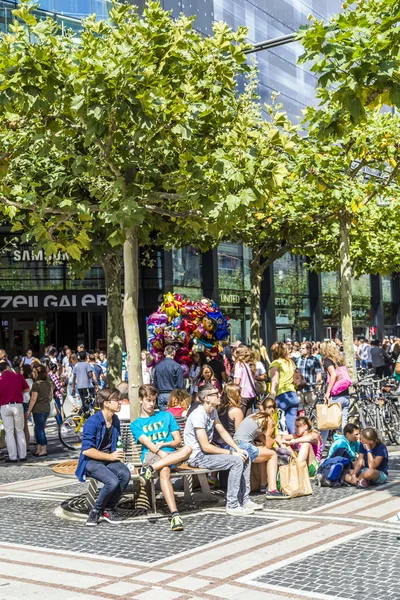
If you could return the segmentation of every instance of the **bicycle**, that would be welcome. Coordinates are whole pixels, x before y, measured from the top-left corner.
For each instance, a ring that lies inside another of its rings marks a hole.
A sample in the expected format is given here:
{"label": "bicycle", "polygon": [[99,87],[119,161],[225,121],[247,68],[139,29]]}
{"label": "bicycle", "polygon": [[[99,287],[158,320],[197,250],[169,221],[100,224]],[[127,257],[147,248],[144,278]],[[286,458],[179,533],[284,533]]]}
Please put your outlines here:
{"label": "bicycle", "polygon": [[93,399],[91,399],[88,410],[84,411],[82,408],[75,414],[70,415],[63,420],[59,427],[58,433],[60,441],[65,447],[71,450],[77,450],[81,448],[82,442],[83,426],[88,418],[100,409],[94,405]]}

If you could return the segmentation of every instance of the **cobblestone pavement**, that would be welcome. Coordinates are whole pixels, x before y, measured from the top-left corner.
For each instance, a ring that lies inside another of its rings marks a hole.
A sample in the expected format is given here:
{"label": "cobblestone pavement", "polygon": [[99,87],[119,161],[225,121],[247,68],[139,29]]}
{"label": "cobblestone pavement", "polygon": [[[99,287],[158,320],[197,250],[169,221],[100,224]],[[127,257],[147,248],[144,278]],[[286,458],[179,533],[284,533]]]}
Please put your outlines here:
{"label": "cobblestone pavement", "polygon": [[85,492],[85,484],[53,476],[49,465],[33,463],[21,466],[0,466],[0,600],[91,600],[127,598],[134,600],[222,600],[303,600],[307,598],[326,600],[400,600],[400,522],[389,522],[400,509],[400,454],[389,460],[393,470],[387,485],[361,490],[353,488],[325,489],[313,488],[313,496],[283,501],[269,501],[255,494],[252,499],[263,505],[263,509],[248,517],[236,518],[227,516],[221,507],[184,515],[185,532],[171,533],[167,519],[146,519],[114,527],[104,522],[96,528],[86,528],[82,522],[58,518],[55,512],[65,498]]}
{"label": "cobblestone pavement", "polygon": [[270,587],[274,585],[280,588],[294,589],[309,592],[317,592],[353,600],[376,600],[382,598],[395,600],[400,597],[399,581],[400,571],[399,557],[400,543],[398,537],[392,533],[372,531],[318,553],[313,560],[305,559],[292,562],[282,568],[271,571],[258,578],[256,581],[266,583]]}

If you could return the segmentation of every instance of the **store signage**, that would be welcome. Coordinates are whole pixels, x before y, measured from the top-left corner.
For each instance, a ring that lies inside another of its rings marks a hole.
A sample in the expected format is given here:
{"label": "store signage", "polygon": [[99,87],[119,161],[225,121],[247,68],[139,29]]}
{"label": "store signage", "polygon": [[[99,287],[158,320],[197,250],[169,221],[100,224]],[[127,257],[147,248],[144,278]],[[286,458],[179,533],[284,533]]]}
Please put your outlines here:
{"label": "store signage", "polygon": [[39,323],[39,344],[44,346],[46,337],[45,332],[45,322],[44,320],[40,320]]}
{"label": "store signage", "polygon": [[42,250],[37,251],[26,249],[14,249],[11,254],[13,262],[22,262],[20,261],[33,262],[45,261],[47,262],[52,261],[58,263],[69,260],[69,255],[66,253],[57,252],[59,253],[52,255],[48,255]]}
{"label": "store signage", "polygon": [[250,299],[247,295],[243,294],[237,294],[228,292],[220,292],[220,304],[228,306],[238,306],[248,304],[250,303]]}
{"label": "store signage", "polygon": [[0,296],[0,310],[3,312],[25,312],[35,310],[40,311],[42,310],[50,312],[59,311],[67,311],[82,312],[100,310],[104,310],[107,304],[105,292],[101,290],[95,292],[87,291],[81,291],[67,292],[63,291],[22,293],[18,292],[2,292]]}

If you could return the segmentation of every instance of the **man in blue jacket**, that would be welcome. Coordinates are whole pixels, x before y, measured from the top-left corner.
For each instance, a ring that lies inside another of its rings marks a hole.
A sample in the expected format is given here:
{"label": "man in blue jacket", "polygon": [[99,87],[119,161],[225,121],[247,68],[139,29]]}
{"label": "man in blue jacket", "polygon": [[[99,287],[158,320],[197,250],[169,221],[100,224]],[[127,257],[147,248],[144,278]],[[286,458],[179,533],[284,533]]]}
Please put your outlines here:
{"label": "man in blue jacket", "polygon": [[89,418],[84,425],[81,452],[77,468],[75,473],[80,481],[85,481],[87,476],[96,479],[104,484],[94,505],[89,514],[86,525],[91,526],[97,525],[101,517],[111,524],[118,524],[122,522],[115,509],[117,504],[128,485],[131,477],[128,467],[123,463],[124,457],[124,450],[117,450],[117,441],[120,434],[120,422],[116,413],[120,411],[121,405],[121,395],[119,391],[106,388],[98,392],[97,397],[100,410]]}
{"label": "man in blue jacket", "polygon": [[174,345],[167,345],[164,351],[165,358],[153,368],[152,376],[154,385],[158,391],[158,407],[160,411],[166,411],[168,399],[171,392],[176,389],[185,389],[184,380],[182,367],[174,359],[176,352]]}

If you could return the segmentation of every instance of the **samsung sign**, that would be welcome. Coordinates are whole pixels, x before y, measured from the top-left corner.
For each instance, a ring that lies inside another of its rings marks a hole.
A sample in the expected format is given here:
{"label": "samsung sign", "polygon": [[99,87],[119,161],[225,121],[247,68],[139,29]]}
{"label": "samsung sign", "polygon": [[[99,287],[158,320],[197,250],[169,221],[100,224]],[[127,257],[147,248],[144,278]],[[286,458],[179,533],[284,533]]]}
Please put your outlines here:
{"label": "samsung sign", "polygon": [[105,291],[97,291],[93,294],[86,291],[72,292],[54,291],[56,292],[33,292],[29,293],[9,292],[1,292],[0,299],[0,310],[3,312],[22,312],[35,310],[52,312],[57,311],[65,311],[84,312],[100,310],[105,310],[107,305]]}

